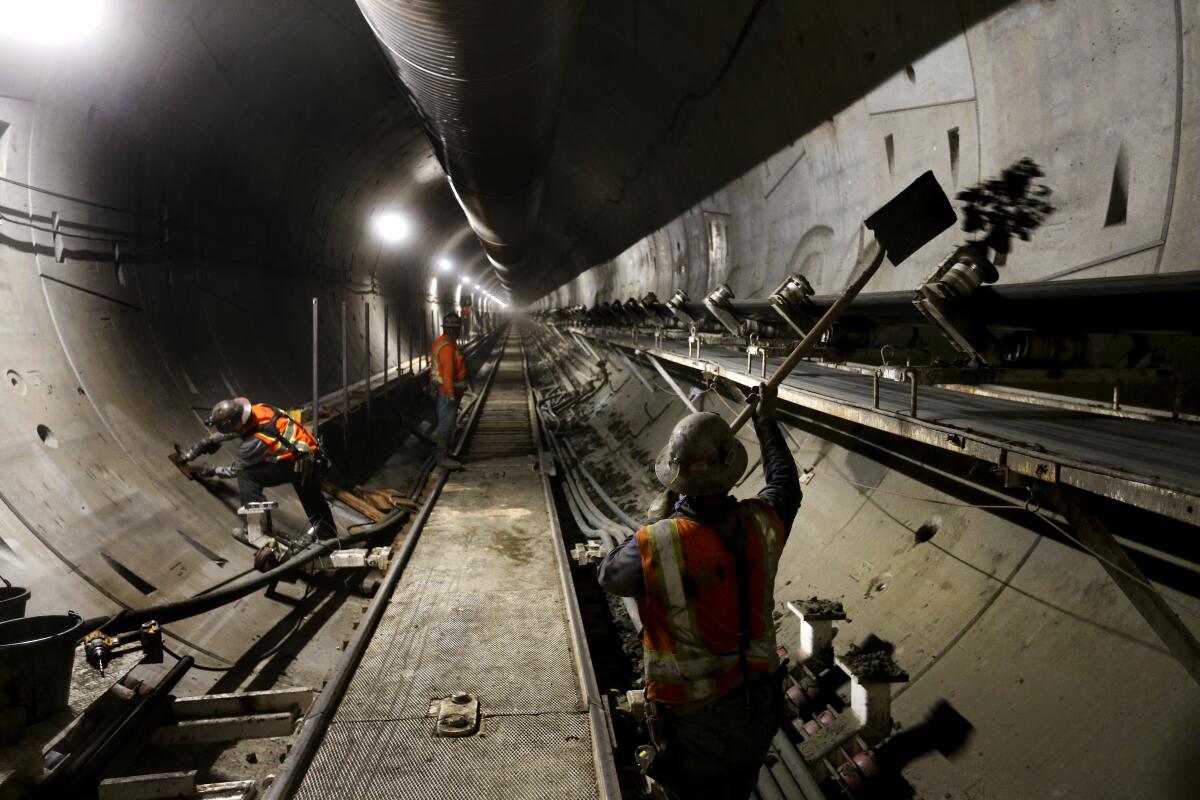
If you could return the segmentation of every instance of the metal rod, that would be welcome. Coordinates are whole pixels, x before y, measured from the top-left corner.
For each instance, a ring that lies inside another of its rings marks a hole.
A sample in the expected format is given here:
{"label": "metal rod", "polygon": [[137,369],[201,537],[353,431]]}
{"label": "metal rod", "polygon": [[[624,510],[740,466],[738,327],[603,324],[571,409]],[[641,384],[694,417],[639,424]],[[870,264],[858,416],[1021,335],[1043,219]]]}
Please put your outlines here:
{"label": "metal rod", "polygon": [[694,413],[698,413],[699,409],[694,404],[680,388],[674,379],[664,368],[654,356],[647,352],[643,351],[646,357],[690,410]]}
{"label": "metal rod", "polygon": [[349,429],[350,407],[349,384],[347,323],[346,303],[344,299],[341,303],[341,344],[343,407],[342,427],[343,431],[343,452],[349,452]]}
{"label": "metal rod", "polygon": [[[845,310],[878,270],[884,259],[885,253],[878,241],[872,239],[860,258],[860,269],[857,278],[838,298],[821,317],[792,352],[765,383],[771,388],[777,388],[803,358],[819,341],[821,336]],[[751,418],[753,411],[752,407],[746,406],[730,426],[736,432]]]}
{"label": "metal rod", "polygon": [[389,375],[389,326],[388,307],[386,303],[383,304],[383,380],[382,385],[385,391],[387,386]]}
{"label": "metal rod", "polygon": [[872,408],[879,409],[880,391],[880,370],[874,370],[872,376]]}
{"label": "metal rod", "polygon": [[313,296],[312,301],[312,417],[310,428],[314,437],[318,437],[319,429],[319,388],[318,383],[319,379],[318,362],[319,338],[319,325],[318,298]]}
{"label": "metal rod", "polygon": [[[389,567],[384,579],[370,603],[334,672],[310,707],[299,737],[265,796],[265,800],[283,800],[292,796],[298,788],[306,773],[310,763],[374,633],[437,501],[450,473],[441,469],[429,494],[413,522],[402,548]],[[478,403],[461,435],[453,454],[460,453],[482,405]],[[497,357],[480,396],[489,391],[499,364]]]}
{"label": "metal rod", "polygon": [[[543,493],[550,522],[551,535],[564,599],[565,609],[574,646],[572,650],[575,658],[581,693],[588,712],[594,761],[597,773],[597,787],[600,800],[619,800],[621,793],[613,751],[615,743],[610,740],[609,725],[593,666],[563,539],[561,526],[548,474],[541,470]],[[527,357],[522,346],[523,370],[526,382],[530,421],[537,450],[542,451],[541,429],[535,409],[533,395],[529,382]]]}
{"label": "metal rod", "polygon": [[365,351],[365,386],[366,396],[365,400],[366,416],[366,427],[369,435],[371,428],[371,380],[372,376],[371,353],[370,304],[369,299],[364,304],[364,329]]}
{"label": "metal rod", "polygon": [[612,348],[612,352],[615,352],[621,361],[625,364],[629,371],[646,389],[652,393],[656,390],[642,374],[635,364],[618,348]]}
{"label": "metal rod", "polygon": [[1045,483],[1039,487],[1067,520],[1073,533],[1098,561],[1167,648],[1194,680],[1200,685],[1200,642],[1148,580],[1116,540],[1101,516],[1093,511],[1090,501],[1078,491],[1061,485]]}
{"label": "metal rod", "polygon": [[917,418],[918,404],[918,389],[919,383],[918,378],[915,372],[910,371],[908,375],[910,383],[910,414],[913,418]]}
{"label": "metal rod", "polygon": [[311,705],[298,738],[274,781],[266,793],[265,800],[283,800],[292,796],[298,788],[319,745],[326,729],[374,633],[417,542],[450,473],[443,470],[438,472],[433,487],[409,530],[402,549],[393,561],[362,618],[344,654],[328,680]]}
{"label": "metal rod", "polygon": [[192,656],[184,655],[164,674],[146,697],[139,702],[118,722],[111,728],[99,735],[95,735],[76,753],[72,753],[41,783],[37,795],[42,796],[75,797],[84,795],[88,786],[94,787],[98,775],[127,743],[141,732],[152,716],[163,704],[171,691],[194,663]]}

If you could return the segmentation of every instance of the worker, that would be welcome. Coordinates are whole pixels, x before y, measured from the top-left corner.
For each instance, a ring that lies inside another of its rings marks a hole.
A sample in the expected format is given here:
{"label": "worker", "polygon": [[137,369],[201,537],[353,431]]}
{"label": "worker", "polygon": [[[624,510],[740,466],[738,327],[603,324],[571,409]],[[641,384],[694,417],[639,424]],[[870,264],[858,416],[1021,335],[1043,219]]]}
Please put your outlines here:
{"label": "worker", "polygon": [[780,555],[802,497],[795,463],[774,417],[775,391],[764,384],[753,395],[755,427],[761,450],[765,487],[754,499],[739,501],[728,494],[746,468],[748,454],[729,426],[717,413],[692,413],[677,424],[655,463],[655,474],[666,490],[654,503],[665,518],[647,523],[602,559],[598,575],[601,586],[613,595],[636,597],[643,626],[645,682],[650,733],[656,752],[648,774],[674,799],[744,800],[750,795],[782,716],[782,681],[776,649],[773,587]]}
{"label": "worker", "polygon": [[459,404],[468,382],[466,361],[456,345],[462,328],[462,319],[456,313],[447,313],[442,320],[442,335],[433,342],[432,350],[430,383],[435,394],[437,417],[437,465],[449,470],[460,469],[463,464],[450,456],[449,447],[453,440]]}
{"label": "worker", "polygon": [[241,443],[232,464],[211,470],[206,474],[222,478],[236,478],[242,506],[265,501],[264,488],[288,484],[292,485],[310,522],[316,528],[319,539],[336,537],[336,526],[331,509],[321,491],[322,480],[328,465],[328,459],[311,433],[284,410],[267,404],[253,404],[243,396],[217,402],[205,424],[216,429],[216,433],[197,442],[180,456],[180,461],[187,463],[202,455],[216,452],[225,441],[240,439]]}

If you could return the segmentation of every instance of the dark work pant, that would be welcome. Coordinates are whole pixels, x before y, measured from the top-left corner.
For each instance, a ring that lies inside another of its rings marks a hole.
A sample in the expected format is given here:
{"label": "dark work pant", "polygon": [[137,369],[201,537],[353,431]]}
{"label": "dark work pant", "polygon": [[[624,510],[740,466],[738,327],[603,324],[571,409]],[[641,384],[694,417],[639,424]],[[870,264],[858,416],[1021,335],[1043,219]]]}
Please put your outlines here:
{"label": "dark work pant", "polygon": [[754,681],[748,693],[736,688],[703,709],[689,714],[679,714],[665,710],[665,749],[656,760],[650,773],[676,800],[747,800],[757,781],[757,777],[781,720],[782,700],[773,678]]}
{"label": "dark work pant", "polygon": [[263,462],[244,468],[237,476],[240,499],[243,506],[251,502],[261,502],[266,500],[263,488],[292,484],[305,512],[310,521],[320,521],[319,538],[330,538],[336,536],[336,527],[331,509],[320,489],[324,470],[318,467],[313,469],[307,481],[302,481],[289,460],[281,462]]}

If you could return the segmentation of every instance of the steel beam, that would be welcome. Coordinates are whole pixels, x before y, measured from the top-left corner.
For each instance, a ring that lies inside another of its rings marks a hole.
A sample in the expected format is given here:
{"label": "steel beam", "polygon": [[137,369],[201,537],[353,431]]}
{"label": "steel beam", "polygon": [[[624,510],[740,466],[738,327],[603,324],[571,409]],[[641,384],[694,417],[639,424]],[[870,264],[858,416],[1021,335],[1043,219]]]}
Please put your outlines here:
{"label": "steel beam", "polygon": [[1047,484],[1040,487],[1050,501],[1066,518],[1075,536],[1099,561],[1101,565],[1146,621],[1167,648],[1196,682],[1200,685],[1200,643],[1119,544],[1101,517],[1094,512],[1087,500],[1078,490]]}
{"label": "steel beam", "polygon": [[651,363],[690,410],[694,413],[698,413],[700,411],[689,398],[681,389],[673,378],[655,357],[648,352],[642,351],[643,354]]}

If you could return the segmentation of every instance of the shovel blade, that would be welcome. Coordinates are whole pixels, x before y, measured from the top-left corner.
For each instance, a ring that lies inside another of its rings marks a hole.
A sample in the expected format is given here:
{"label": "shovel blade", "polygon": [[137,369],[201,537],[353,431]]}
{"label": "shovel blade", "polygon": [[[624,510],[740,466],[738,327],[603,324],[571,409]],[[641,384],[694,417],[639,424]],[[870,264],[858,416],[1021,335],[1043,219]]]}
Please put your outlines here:
{"label": "shovel blade", "polygon": [[868,218],[865,223],[885,250],[888,259],[895,267],[956,222],[958,217],[932,171],[927,171]]}

